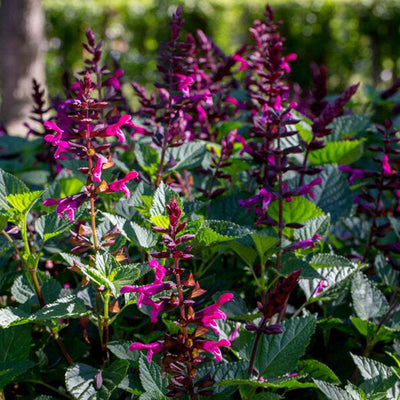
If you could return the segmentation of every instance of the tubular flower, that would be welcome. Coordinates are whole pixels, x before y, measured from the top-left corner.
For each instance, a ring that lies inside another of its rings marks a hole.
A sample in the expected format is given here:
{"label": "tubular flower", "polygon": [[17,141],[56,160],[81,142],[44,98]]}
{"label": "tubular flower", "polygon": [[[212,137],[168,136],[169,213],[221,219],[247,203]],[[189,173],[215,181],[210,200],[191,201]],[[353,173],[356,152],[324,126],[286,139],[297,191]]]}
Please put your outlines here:
{"label": "tubular flower", "polygon": [[136,350],[147,350],[147,359],[149,363],[153,360],[152,359],[153,354],[156,354],[161,352],[163,348],[164,342],[162,341],[158,341],[153,343],[145,344],[137,342],[132,343],[129,347],[130,352],[131,351]]}
{"label": "tubular flower", "polygon": [[205,341],[201,344],[201,348],[205,351],[212,353],[214,356],[216,361],[222,361],[222,355],[221,351],[219,347],[230,347],[231,344],[230,344],[229,340],[225,339],[222,339],[217,342],[209,341]]}
{"label": "tubular flower", "polygon": [[234,294],[228,293],[224,293],[220,298],[216,304],[213,304],[201,310],[195,314],[195,320],[194,322],[204,326],[209,327],[219,336],[220,332],[216,323],[216,319],[221,319],[226,320],[226,314],[217,307],[219,307],[227,302],[232,300]]}
{"label": "tubular flower", "polygon": [[115,123],[108,126],[104,132],[105,136],[117,136],[121,143],[125,142],[126,139],[124,134],[121,129],[122,126],[126,125],[131,126],[131,116],[129,115],[122,115],[119,120],[119,121]]}
{"label": "tubular flower", "polygon": [[130,171],[124,178],[113,182],[108,186],[110,190],[114,192],[118,191],[122,191],[125,193],[126,197],[130,198],[131,194],[127,186],[126,187],[126,182],[127,182],[134,179],[138,177],[138,172],[134,171]]}
{"label": "tubular flower", "polygon": [[59,217],[62,218],[65,211],[67,214],[68,218],[71,222],[75,222],[74,214],[75,210],[83,204],[87,197],[86,193],[78,193],[78,194],[66,197],[62,199],[58,200],[52,199],[50,198],[43,201],[43,206],[49,206],[58,205],[56,211]]}
{"label": "tubular flower", "polygon": [[164,283],[150,284],[142,286],[135,287],[130,285],[126,285],[121,288],[120,292],[121,294],[130,293],[132,292],[139,293],[145,296],[151,296],[159,293],[162,291],[171,289],[175,287],[176,285],[172,282],[166,282]]}

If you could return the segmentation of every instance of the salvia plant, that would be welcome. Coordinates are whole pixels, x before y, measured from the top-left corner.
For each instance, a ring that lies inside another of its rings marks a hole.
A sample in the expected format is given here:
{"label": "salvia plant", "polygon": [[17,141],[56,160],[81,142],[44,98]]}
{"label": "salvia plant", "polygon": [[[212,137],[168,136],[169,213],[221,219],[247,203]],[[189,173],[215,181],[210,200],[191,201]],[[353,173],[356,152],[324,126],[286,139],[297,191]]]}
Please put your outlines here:
{"label": "salvia plant", "polygon": [[287,50],[272,8],[267,6],[263,18],[252,23],[247,43],[228,56],[202,30],[184,35],[183,9],[178,8],[172,16],[169,39],[159,47],[158,78],[152,90],[129,81],[115,59],[107,63],[102,43],[89,28],[86,32],[83,68],[73,77],[66,74],[58,97],[49,99],[43,86],[34,80],[32,98],[34,102],[26,139],[8,136],[4,130],[0,139],[0,349],[0,399],[198,399],[398,399],[400,394],[400,214],[399,82],[382,92],[366,85],[354,84],[338,95],[327,96],[328,67],[312,65],[313,88],[302,88],[290,79],[291,64],[302,57]]}

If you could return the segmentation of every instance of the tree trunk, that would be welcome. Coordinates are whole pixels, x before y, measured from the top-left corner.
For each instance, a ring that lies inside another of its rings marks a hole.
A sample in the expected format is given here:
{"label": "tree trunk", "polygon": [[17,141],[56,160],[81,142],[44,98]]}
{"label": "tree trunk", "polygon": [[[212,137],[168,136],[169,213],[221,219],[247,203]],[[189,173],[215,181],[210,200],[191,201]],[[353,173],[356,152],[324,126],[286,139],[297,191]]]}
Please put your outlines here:
{"label": "tree trunk", "polygon": [[43,85],[45,80],[44,63],[42,52],[44,45],[44,13],[40,0],[1,0],[0,13],[0,62],[1,96],[0,119],[10,134],[17,135],[24,135],[27,129],[22,124],[27,121],[32,105],[31,94],[33,77]]}

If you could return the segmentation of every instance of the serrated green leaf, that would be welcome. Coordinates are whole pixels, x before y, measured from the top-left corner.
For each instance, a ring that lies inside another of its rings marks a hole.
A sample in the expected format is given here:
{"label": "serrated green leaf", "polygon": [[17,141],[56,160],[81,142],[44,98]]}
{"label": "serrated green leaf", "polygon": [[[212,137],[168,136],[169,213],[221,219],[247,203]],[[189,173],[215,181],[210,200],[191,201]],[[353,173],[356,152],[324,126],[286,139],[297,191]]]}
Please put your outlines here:
{"label": "serrated green leaf", "polygon": [[54,302],[46,305],[46,307],[41,309],[34,314],[30,319],[34,321],[43,321],[55,319],[68,318],[76,318],[87,314],[86,307],[84,301],[74,295],[64,297],[60,298]]}
{"label": "serrated green leaf", "polygon": [[[312,190],[315,198],[311,200],[326,213],[331,215],[332,221],[334,223],[341,217],[347,216],[350,212],[353,204],[353,197],[347,180],[341,171],[336,166],[330,165],[325,165],[323,170],[319,176],[322,180],[321,184],[313,186]],[[309,183],[315,178],[306,176],[305,183]]]}
{"label": "serrated green leaf", "polygon": [[172,189],[168,186],[161,182],[161,183],[156,190],[153,197],[152,204],[150,210],[150,217],[161,216],[166,216],[166,205],[175,198],[181,208],[183,208],[181,200],[178,194]]}
{"label": "serrated green leaf", "polygon": [[[313,203],[306,199],[302,197],[294,197],[291,202],[285,203],[283,209],[283,221],[286,223],[303,223],[311,219],[324,215],[323,211]],[[279,202],[276,200],[269,205],[268,211],[268,215],[277,221],[279,218]]]}
{"label": "serrated green leaf", "polygon": [[[124,230],[127,236],[128,240],[140,247],[147,249],[153,248],[157,243],[157,237],[155,233],[141,226],[136,223],[129,221],[127,221],[124,226]],[[158,220],[154,222],[153,218],[161,218],[159,217],[153,217],[152,222],[157,226],[161,226],[157,224]]]}
{"label": "serrated green leaf", "polygon": [[303,227],[294,231],[294,240],[303,240],[311,238],[317,233],[323,237],[327,235],[329,229],[330,223],[330,215],[322,215],[305,222]]}
{"label": "serrated green leaf", "polygon": [[378,327],[376,323],[370,321],[359,319],[361,318],[351,316],[350,320],[360,334],[364,336],[368,339],[373,338],[375,343],[382,341],[389,341],[394,339],[397,334],[397,330],[388,329],[385,325],[381,325],[381,326],[378,332],[377,329]]}
{"label": "serrated green leaf", "polygon": [[14,176],[8,173],[1,169],[0,170],[0,208],[6,209],[6,210],[10,208],[10,205],[6,199],[10,195],[22,194],[29,192],[28,188],[24,183]]}
{"label": "serrated green leaf", "polygon": [[168,149],[166,153],[166,160],[173,160],[172,166],[167,170],[171,171],[176,171],[187,170],[191,169],[200,165],[206,153],[206,147],[205,143],[199,142],[189,142],[182,145],[178,147],[173,147]]}
{"label": "serrated green leaf", "polygon": [[1,308],[0,311],[0,327],[3,328],[8,328],[11,326],[26,323],[29,321],[30,315],[27,313],[17,308],[9,307],[5,307],[7,308]]}
{"label": "serrated green leaf", "polygon": [[59,218],[59,215],[54,211],[37,219],[35,223],[35,227],[36,231],[43,240],[45,242],[52,238],[57,236],[73,226],[75,224],[70,221],[68,217],[65,215],[61,218]]}
{"label": "serrated green leaf", "polygon": [[225,242],[239,238],[247,235],[253,232],[250,228],[238,225],[228,221],[206,220],[201,228],[198,232],[196,236],[196,241],[204,246],[208,246],[212,244]]}
{"label": "serrated green leaf", "polygon": [[382,293],[366,276],[361,273],[357,273],[352,280],[351,292],[354,309],[358,317],[364,320],[368,320],[382,316],[388,311],[389,305],[386,299]]}
{"label": "serrated green leaf", "polygon": [[41,191],[28,191],[28,192],[16,194],[7,195],[6,200],[13,208],[21,213],[25,213],[29,211],[38,200],[44,192]]}
{"label": "serrated green leaf", "polygon": [[315,268],[339,267],[350,267],[354,268],[354,267],[351,261],[344,257],[335,254],[327,253],[321,253],[313,256],[310,262],[311,265]]}
{"label": "serrated green leaf", "polygon": [[257,253],[253,248],[243,245],[240,243],[235,241],[231,241],[229,244],[229,248],[233,250],[245,263],[248,266],[252,267],[257,257]]}
{"label": "serrated green leaf", "polygon": [[164,399],[165,397],[166,388],[167,384],[165,379],[163,379],[160,367],[153,362],[150,364],[142,354],[139,361],[140,369],[140,380],[142,385],[146,392],[149,392],[158,396],[153,399]]}
{"label": "serrated green leaf", "polygon": [[122,340],[118,341],[113,341],[108,343],[108,348],[114,355],[120,359],[126,360],[132,365],[136,367],[138,367],[138,363],[140,355],[140,352],[136,351],[131,351],[130,352],[129,347],[132,343],[131,341],[127,341]]}
{"label": "serrated green leaf", "polygon": [[365,357],[354,355],[355,354],[350,354],[353,360],[360,372],[364,380],[371,379],[380,376],[384,378],[390,377],[394,374],[392,368],[382,363]]}
{"label": "serrated green leaf", "polygon": [[354,162],[361,157],[363,150],[363,140],[344,140],[340,141],[334,142],[329,142],[325,143],[325,147],[321,149],[316,150],[309,153],[308,161],[312,165],[335,164],[333,163],[342,164],[350,164]]}
{"label": "serrated green leaf", "polygon": [[[263,335],[260,340],[254,366],[264,377],[269,378],[278,376],[293,372],[295,369],[300,358],[304,353],[316,326],[316,315],[309,315],[309,316],[287,320],[282,322],[283,329],[281,334],[273,335]],[[253,344],[253,340],[246,340],[246,344],[239,350],[239,354],[246,359],[250,359]]]}
{"label": "serrated green leaf", "polygon": [[320,381],[318,380],[314,380],[315,383],[322,392],[326,395],[328,399],[333,400],[362,400],[361,396],[356,397],[356,398],[352,396],[343,389],[340,388],[329,383]]}
{"label": "serrated green leaf", "polygon": [[135,264],[130,264],[128,265],[124,265],[117,268],[112,271],[108,278],[114,284],[116,295],[117,296],[119,295],[121,287],[125,285],[130,285],[134,283],[138,279],[140,275],[140,271]]}
{"label": "serrated green leaf", "polygon": [[29,300],[34,296],[35,296],[35,293],[31,285],[26,276],[27,275],[19,275],[15,280],[11,288],[11,292],[16,301],[22,304]]}

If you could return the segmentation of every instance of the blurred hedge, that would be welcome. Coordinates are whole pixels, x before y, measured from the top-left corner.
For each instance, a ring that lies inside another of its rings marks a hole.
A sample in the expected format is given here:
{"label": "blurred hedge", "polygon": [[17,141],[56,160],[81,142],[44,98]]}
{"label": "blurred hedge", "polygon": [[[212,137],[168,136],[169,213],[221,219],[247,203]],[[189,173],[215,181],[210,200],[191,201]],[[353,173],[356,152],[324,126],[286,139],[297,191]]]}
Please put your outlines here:
{"label": "blurred hedge", "polygon": [[[253,19],[262,17],[265,2],[260,0],[146,0],[136,1],[114,0],[44,0],[46,15],[46,31],[48,39],[47,68],[48,84],[51,94],[57,90],[64,69],[73,71],[82,66],[82,53],[80,43],[83,39],[86,28],[90,26],[99,38],[105,39],[106,52],[112,54],[125,70],[127,77],[145,84],[154,80],[158,43],[168,38],[168,24],[170,16],[178,4],[184,5],[187,30],[192,32],[200,28],[213,37],[223,50],[232,53],[243,41],[248,40],[247,30]],[[400,0],[326,0],[273,0],[269,2],[274,8],[276,17],[284,21],[282,32],[287,38],[286,47],[289,52],[297,52],[300,56],[293,68],[293,79],[304,86],[310,85],[310,71],[309,66],[312,61],[326,64],[328,68],[330,89],[334,91],[339,90],[350,82],[359,81],[376,84],[386,82],[386,87],[398,74],[400,51],[399,40]]]}

